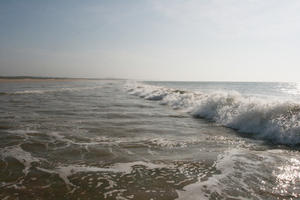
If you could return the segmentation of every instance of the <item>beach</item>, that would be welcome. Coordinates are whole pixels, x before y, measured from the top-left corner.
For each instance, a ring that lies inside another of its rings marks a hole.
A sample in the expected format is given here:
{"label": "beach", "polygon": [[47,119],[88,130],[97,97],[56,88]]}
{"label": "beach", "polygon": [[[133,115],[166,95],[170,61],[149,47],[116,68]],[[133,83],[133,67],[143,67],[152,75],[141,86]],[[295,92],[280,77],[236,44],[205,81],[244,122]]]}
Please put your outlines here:
{"label": "beach", "polygon": [[10,82],[14,83],[12,82],[47,82],[64,81],[79,81],[86,80],[88,79],[76,78],[1,78],[0,76],[0,83]]}

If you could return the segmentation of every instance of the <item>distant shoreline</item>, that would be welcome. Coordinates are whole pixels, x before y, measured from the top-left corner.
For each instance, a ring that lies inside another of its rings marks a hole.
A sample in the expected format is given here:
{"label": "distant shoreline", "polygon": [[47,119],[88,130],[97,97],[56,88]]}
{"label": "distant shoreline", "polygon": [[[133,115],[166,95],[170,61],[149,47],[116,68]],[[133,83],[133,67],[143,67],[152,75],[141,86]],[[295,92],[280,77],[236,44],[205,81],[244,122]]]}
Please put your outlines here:
{"label": "distant shoreline", "polygon": [[108,78],[76,78],[58,77],[40,77],[22,76],[17,76],[11,77],[13,76],[5,77],[6,76],[2,77],[0,75],[0,83],[3,82],[34,82],[51,81],[55,82],[58,81],[75,81],[92,80],[120,80],[122,79]]}

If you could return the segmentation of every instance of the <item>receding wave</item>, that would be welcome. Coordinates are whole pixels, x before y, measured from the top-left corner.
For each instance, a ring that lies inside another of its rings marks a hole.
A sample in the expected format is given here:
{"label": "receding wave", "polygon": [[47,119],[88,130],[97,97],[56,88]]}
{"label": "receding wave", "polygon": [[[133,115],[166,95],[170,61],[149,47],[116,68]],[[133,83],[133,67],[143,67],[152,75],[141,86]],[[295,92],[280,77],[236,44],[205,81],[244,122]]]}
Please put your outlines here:
{"label": "receding wave", "polygon": [[163,105],[168,105],[175,109],[179,109],[189,113],[194,117],[199,118],[204,118],[218,123],[227,127],[235,129],[242,133],[247,133],[256,138],[268,140],[274,143],[295,145],[300,143],[300,104],[291,100],[292,101],[283,101],[267,100],[255,97],[244,96],[237,92],[226,92],[204,93],[180,90],[144,84],[144,83],[129,82],[125,85],[130,94],[138,96],[147,100],[159,101]]}

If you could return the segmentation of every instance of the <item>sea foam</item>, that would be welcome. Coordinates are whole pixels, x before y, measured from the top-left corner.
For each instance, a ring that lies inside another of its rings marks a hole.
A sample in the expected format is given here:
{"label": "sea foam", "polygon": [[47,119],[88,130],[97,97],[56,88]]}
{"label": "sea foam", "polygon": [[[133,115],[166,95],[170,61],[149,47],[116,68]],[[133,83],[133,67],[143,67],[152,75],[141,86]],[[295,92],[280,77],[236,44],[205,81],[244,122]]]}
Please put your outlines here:
{"label": "sea foam", "polygon": [[130,94],[138,96],[147,100],[159,101],[163,105],[167,105],[175,109],[180,109],[191,114],[194,118],[204,118],[218,123],[222,125],[236,130],[242,133],[246,133],[256,138],[270,141],[274,143],[295,145],[300,143],[300,104],[292,100],[268,100],[252,96],[246,96],[234,91],[204,93],[180,90],[134,82],[127,82],[126,87]]}

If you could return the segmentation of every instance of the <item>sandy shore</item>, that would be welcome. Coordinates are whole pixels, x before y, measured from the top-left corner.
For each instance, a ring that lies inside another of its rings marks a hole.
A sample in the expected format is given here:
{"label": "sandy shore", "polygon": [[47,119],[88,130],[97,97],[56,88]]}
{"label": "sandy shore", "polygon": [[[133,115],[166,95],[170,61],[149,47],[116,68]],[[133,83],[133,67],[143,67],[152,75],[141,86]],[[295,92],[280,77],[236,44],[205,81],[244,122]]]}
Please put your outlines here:
{"label": "sandy shore", "polygon": [[90,79],[74,78],[60,78],[62,79],[58,78],[0,78],[0,83],[7,82],[52,82],[69,81],[77,81],[88,80]]}

